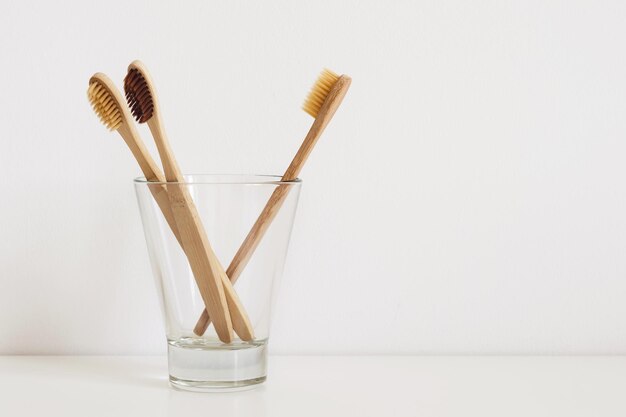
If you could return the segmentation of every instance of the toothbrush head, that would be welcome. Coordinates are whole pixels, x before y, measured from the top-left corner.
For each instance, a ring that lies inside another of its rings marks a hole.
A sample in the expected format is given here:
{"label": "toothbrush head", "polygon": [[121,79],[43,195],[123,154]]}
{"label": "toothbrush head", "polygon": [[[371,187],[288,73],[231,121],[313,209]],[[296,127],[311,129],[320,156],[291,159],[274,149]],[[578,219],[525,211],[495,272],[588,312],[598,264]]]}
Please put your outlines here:
{"label": "toothbrush head", "polygon": [[302,107],[303,110],[310,115],[315,118],[317,117],[321,108],[335,83],[339,80],[340,76],[328,69],[324,69],[318,77]]}
{"label": "toothbrush head", "polygon": [[115,92],[112,81],[107,76],[101,73],[98,73],[90,78],[87,94],[89,100],[92,106],[94,111],[100,119],[103,124],[111,131],[116,130],[124,123],[124,119],[119,98]]}
{"label": "toothbrush head", "polygon": [[152,90],[149,76],[141,61],[135,61],[128,67],[128,72],[124,80],[124,87],[126,100],[133,116],[138,123],[144,123],[151,119],[155,111],[155,104],[154,94]]}

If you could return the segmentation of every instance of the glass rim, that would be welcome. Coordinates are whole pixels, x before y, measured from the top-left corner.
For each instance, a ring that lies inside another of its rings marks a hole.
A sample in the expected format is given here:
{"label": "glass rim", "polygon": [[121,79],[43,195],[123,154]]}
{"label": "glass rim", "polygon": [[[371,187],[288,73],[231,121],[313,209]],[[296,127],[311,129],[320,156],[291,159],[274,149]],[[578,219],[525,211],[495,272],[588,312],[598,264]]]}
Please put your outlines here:
{"label": "glass rim", "polygon": [[[144,175],[133,179],[134,184],[158,185],[177,184],[193,185],[202,184],[225,185],[229,184],[238,185],[294,185],[302,183],[300,177],[290,181],[283,181],[281,175],[257,174],[230,174],[226,173],[208,174],[183,174],[185,182],[172,182],[148,181]],[[218,177],[228,177],[228,180],[219,180]]]}

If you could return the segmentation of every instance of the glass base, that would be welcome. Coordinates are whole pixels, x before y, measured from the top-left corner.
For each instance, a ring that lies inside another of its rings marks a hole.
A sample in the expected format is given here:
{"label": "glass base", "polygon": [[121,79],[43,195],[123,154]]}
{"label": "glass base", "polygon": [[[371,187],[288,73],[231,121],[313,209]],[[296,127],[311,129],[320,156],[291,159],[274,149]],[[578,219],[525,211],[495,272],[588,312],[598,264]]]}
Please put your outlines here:
{"label": "glass base", "polygon": [[250,342],[236,341],[226,345],[216,340],[210,340],[187,337],[168,341],[168,361],[170,381],[173,387],[183,390],[201,392],[214,392],[235,391],[253,388],[266,380],[267,368],[267,340],[257,340]]}
{"label": "glass base", "polygon": [[173,387],[180,390],[198,392],[230,392],[250,390],[255,388],[266,380],[266,376],[249,380],[237,381],[191,381],[178,379],[170,375],[169,379],[172,386]]}

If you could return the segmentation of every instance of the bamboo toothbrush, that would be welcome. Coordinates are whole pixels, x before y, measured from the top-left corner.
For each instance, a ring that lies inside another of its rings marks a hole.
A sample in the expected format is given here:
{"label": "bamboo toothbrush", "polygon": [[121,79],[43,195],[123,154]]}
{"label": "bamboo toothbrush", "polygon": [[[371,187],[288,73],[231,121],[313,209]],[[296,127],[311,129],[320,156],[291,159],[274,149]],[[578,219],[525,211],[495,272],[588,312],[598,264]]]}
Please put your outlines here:
{"label": "bamboo toothbrush", "polygon": [[[164,176],[141,140],[132,120],[132,117],[127,109],[121,96],[111,80],[105,74],[97,73],[90,78],[87,96],[95,112],[99,117],[104,125],[111,131],[115,130],[120,134],[136,159],[147,181],[154,182],[165,182]],[[170,205],[165,186],[156,184],[149,187],[167,222],[178,241],[182,244]]]}
{"label": "bamboo toothbrush", "polygon": [[[162,183],[166,181],[164,175],[147,150],[135,127],[132,116],[125,105],[123,99],[111,80],[105,74],[97,73],[89,80],[88,98],[97,114],[105,126],[111,130],[116,130],[124,139],[134,156],[148,181]],[[150,184],[149,188],[177,240],[182,248],[182,241],[174,218],[166,188],[164,184]],[[232,293],[227,293],[227,303],[234,305],[233,310],[245,316],[245,312]],[[253,336],[251,328],[248,322],[248,330],[244,328],[239,335],[242,340],[251,340]]]}
{"label": "bamboo toothbrush", "polygon": [[124,82],[127,102],[135,119],[140,123],[147,123],[156,143],[162,162],[167,182],[172,184],[168,184],[167,188],[171,206],[181,239],[206,307],[211,316],[216,315],[216,331],[223,342],[231,342],[233,327],[242,340],[250,340],[254,337],[252,327],[233,287],[211,247],[193,201],[186,188],[177,184],[184,183],[184,179],[170,147],[164,130],[156,94],[150,77],[146,69],[140,61],[134,61],[129,66]]}
{"label": "bamboo toothbrush", "polygon": [[[303,106],[303,110],[309,114],[315,119],[301,146],[280,181],[292,181],[296,179],[317,141],[332,118],[340,105],[351,84],[351,78],[346,75],[338,75],[326,68],[320,75],[310,92]],[[239,277],[286,198],[289,190],[289,186],[278,186],[272,194],[261,213],[231,262],[226,272],[233,284]],[[212,318],[205,308],[194,329],[194,333],[201,336],[205,332]]]}

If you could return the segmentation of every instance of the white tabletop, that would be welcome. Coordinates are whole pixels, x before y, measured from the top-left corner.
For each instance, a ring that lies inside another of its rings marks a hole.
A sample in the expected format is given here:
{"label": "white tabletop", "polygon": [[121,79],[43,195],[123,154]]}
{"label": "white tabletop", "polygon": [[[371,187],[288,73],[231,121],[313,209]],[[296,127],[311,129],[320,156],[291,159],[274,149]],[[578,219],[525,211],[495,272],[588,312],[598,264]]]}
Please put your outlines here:
{"label": "white tabletop", "polygon": [[151,416],[273,416],[475,416],[624,416],[626,412],[626,357],[440,357],[434,356],[358,357],[286,356],[271,357],[268,381],[260,387],[251,391],[216,394],[204,394],[176,391],[168,387],[165,357],[64,357],[0,356],[0,416]]}

